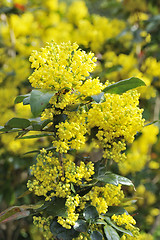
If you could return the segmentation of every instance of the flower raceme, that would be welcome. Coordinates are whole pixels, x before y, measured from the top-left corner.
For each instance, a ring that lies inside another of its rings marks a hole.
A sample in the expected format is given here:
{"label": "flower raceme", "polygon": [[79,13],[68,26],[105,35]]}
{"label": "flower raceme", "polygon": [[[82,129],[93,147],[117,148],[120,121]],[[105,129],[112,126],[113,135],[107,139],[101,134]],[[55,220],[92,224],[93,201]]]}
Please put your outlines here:
{"label": "flower raceme", "polygon": [[[52,120],[56,115],[65,114],[67,120],[59,122],[55,127],[56,129],[56,135],[53,141],[53,145],[57,148],[57,152],[66,153],[70,149],[80,150],[85,144],[91,134],[92,129],[96,128],[97,132],[95,137],[100,148],[104,149],[104,157],[113,159],[117,162],[125,159],[125,154],[120,153],[126,149],[126,142],[133,142],[135,134],[142,129],[144,121],[142,118],[142,110],[138,108],[139,99],[139,95],[136,90],[131,90],[121,95],[115,94],[105,93],[103,101],[98,104],[94,101],[87,100],[87,97],[101,93],[104,88],[110,84],[106,81],[103,85],[98,78],[92,79],[91,74],[96,64],[96,59],[93,53],[86,53],[80,49],[79,49],[77,44],[65,43],[57,44],[53,41],[39,51],[33,51],[30,60],[32,62],[32,66],[35,70],[29,79],[33,87],[38,88],[52,90],[56,92],[50,101],[51,107],[46,109],[42,114],[42,120],[50,118]],[[76,110],[71,111],[70,108],[75,106],[78,106]]]}
{"label": "flower raceme", "polygon": [[[139,95],[136,90],[130,90],[120,95],[104,92],[98,101],[95,100],[94,96],[98,97],[109,84],[109,82],[102,83],[99,78],[92,78],[92,73],[96,65],[96,59],[93,53],[87,53],[81,50],[76,43],[72,44],[70,42],[58,44],[51,42],[39,51],[33,51],[30,58],[34,71],[29,78],[29,80],[34,88],[38,88],[43,91],[52,91],[54,93],[49,102],[50,103],[41,115],[41,120],[50,119],[49,127],[53,128],[53,139],[52,143],[54,148],[53,152],[47,152],[44,148],[37,157],[37,161],[31,168],[31,174],[35,177],[27,183],[29,191],[33,191],[35,195],[43,197],[46,202],[51,202],[55,199],[64,199],[65,209],[66,211],[64,215],[57,215],[56,223],[67,229],[72,229],[76,222],[82,214],[82,212],[88,204],[95,208],[98,214],[107,214],[109,206],[120,206],[124,198],[124,194],[120,183],[116,186],[112,184],[104,182],[99,184],[93,183],[95,173],[95,166],[91,159],[83,158],[83,150],[89,145],[103,150],[103,157],[105,163],[109,160],[113,160],[116,162],[126,161],[125,151],[127,142],[132,144],[135,134],[142,129],[144,122],[142,118],[142,110],[138,108],[139,100]],[[37,226],[43,227],[46,223],[53,220],[49,218],[44,219],[35,217],[34,222]],[[123,225],[125,224],[130,215],[122,215]],[[113,220],[119,225],[121,225],[121,219],[113,216]],[[86,188],[87,192],[82,194],[83,186],[91,186]],[[134,224],[132,218],[130,223]],[[127,224],[125,229],[129,229]],[[45,232],[49,230],[47,227]],[[131,230],[135,230],[134,226]]]}

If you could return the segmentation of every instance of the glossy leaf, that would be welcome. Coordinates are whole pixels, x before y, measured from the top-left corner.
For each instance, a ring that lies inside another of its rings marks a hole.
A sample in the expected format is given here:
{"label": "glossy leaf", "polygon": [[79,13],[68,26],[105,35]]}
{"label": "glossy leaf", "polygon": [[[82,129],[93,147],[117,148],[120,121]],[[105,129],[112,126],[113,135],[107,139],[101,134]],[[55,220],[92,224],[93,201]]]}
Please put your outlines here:
{"label": "glossy leaf", "polygon": [[58,222],[54,220],[51,224],[50,227],[50,231],[52,232],[53,236],[54,236],[58,239],[64,240],[68,240],[78,237],[79,233],[72,228],[71,230],[70,228],[70,230],[63,227],[58,223],[56,223]]}
{"label": "glossy leaf", "polygon": [[129,186],[133,186],[134,188],[134,185],[131,180],[125,177],[112,173],[108,171],[105,170],[107,169],[103,166],[100,165],[102,164],[97,163],[96,171],[95,172],[95,176],[94,174],[93,179],[90,183],[90,184],[95,182],[96,184],[95,179],[98,182],[102,182],[115,185],[118,186],[118,184],[126,185]]}
{"label": "glossy leaf", "polygon": [[87,230],[87,223],[83,220],[79,219],[81,220],[76,221],[75,225],[73,227],[76,231],[81,232],[86,232]]}
{"label": "glossy leaf", "polygon": [[90,236],[91,240],[102,240],[103,238],[102,234],[98,231],[93,231]]}
{"label": "glossy leaf", "polygon": [[13,118],[11,119],[6,123],[4,127],[8,129],[17,128],[19,128],[24,129],[30,126],[31,122],[27,119],[21,118]]}
{"label": "glossy leaf", "polygon": [[118,179],[117,175],[110,172],[106,172],[106,174],[105,175],[101,175],[96,178],[99,182],[102,182],[115,185],[117,186],[119,182],[118,183]]}
{"label": "glossy leaf", "polygon": [[27,105],[30,104],[30,98],[31,94],[29,94],[29,96],[24,99],[23,100],[23,105]]}
{"label": "glossy leaf", "polygon": [[30,102],[32,114],[35,116],[39,116],[42,112],[47,106],[48,105],[51,98],[52,97],[54,96],[56,92],[37,90],[32,90],[30,98]]}
{"label": "glossy leaf", "polygon": [[117,82],[108,86],[102,90],[103,92],[108,93],[117,94],[121,94],[127,91],[141,86],[145,86],[145,83],[140,79],[135,77],[131,77],[131,78]]}
{"label": "glossy leaf", "polygon": [[53,198],[53,200],[45,203],[42,207],[48,215],[50,215],[54,217],[59,216],[63,217],[67,217],[67,210],[65,204],[66,200],[63,198]]}
{"label": "glossy leaf", "polygon": [[128,213],[123,207],[115,206],[110,206],[109,205],[108,210],[105,215],[110,216],[115,215],[113,214],[118,215],[125,213]]}
{"label": "glossy leaf", "polygon": [[47,119],[43,121],[31,121],[31,126],[32,124],[33,131],[40,131],[46,126],[48,126],[46,125],[52,121],[49,119]]}
{"label": "glossy leaf", "polygon": [[118,182],[118,183],[124,185],[129,186],[133,186],[134,188],[134,186],[133,182],[129,179],[125,177],[118,175],[117,174]]}
{"label": "glossy leaf", "polygon": [[29,96],[31,95],[29,94],[24,94],[26,95],[21,95],[17,96],[14,102],[14,104],[20,103],[24,101],[23,100]]}
{"label": "glossy leaf", "polygon": [[108,240],[120,240],[120,238],[116,230],[110,226],[106,224],[104,227],[104,231],[105,235]]}
{"label": "glossy leaf", "polygon": [[83,215],[86,220],[90,220],[97,219],[99,216],[98,211],[97,213],[96,207],[92,206],[87,206],[89,207],[86,207],[83,213]]}

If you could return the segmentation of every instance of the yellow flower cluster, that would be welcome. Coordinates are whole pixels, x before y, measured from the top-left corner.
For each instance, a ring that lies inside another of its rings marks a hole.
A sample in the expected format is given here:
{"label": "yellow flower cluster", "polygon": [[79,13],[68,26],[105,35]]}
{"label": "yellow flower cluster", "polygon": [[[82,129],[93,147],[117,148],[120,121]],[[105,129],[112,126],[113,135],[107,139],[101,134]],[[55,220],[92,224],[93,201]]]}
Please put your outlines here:
{"label": "yellow flower cluster", "polygon": [[47,218],[39,216],[40,217],[33,216],[33,224],[38,227],[41,231],[43,235],[46,240],[50,240],[53,239],[53,235],[50,230],[50,225],[52,217],[49,217]]}
{"label": "yellow flower cluster", "polygon": [[104,157],[112,158],[117,162],[125,159],[125,154],[122,154],[121,151],[124,151],[126,148],[125,142],[133,142],[135,134],[142,129],[144,122],[142,118],[142,111],[137,107],[138,103],[139,94],[137,94],[137,91],[129,91],[121,95],[113,94],[105,94],[105,102],[98,104],[93,104],[91,109],[88,112],[88,127],[91,129],[98,126],[98,131],[97,135],[96,135],[101,145],[105,150]]}
{"label": "yellow flower cluster", "polygon": [[49,152],[48,155],[45,150],[41,150],[41,154],[38,155],[37,159],[37,163],[31,167],[32,174],[35,178],[33,181],[29,180],[27,184],[30,191],[34,191],[35,194],[39,196],[45,196],[45,201],[51,200],[53,196],[64,198],[71,195],[71,184],[80,185],[82,184],[82,181],[91,181],[90,177],[94,174],[94,165],[90,162],[86,164],[81,161],[80,166],[76,166],[74,159],[71,155],[67,155],[65,159],[60,156],[60,158],[54,157],[53,153]]}
{"label": "yellow flower cluster", "polygon": [[153,125],[149,125],[149,126],[144,127],[142,131],[142,135],[136,140],[134,141],[127,154],[127,158],[125,162],[120,162],[119,165],[120,172],[126,175],[126,174],[130,173],[134,173],[143,169],[145,165],[150,159],[150,151],[151,147],[157,140],[157,136],[159,131],[158,127]]}
{"label": "yellow flower cluster", "polygon": [[79,49],[77,43],[71,44],[70,42],[66,43],[62,43],[58,45],[54,42],[52,42],[45,47],[46,48],[41,48],[40,52],[33,51],[29,60],[32,62],[32,68],[35,68],[35,70],[29,79],[33,87],[38,88],[48,89],[52,89],[58,91],[64,90],[66,88],[70,90],[78,87],[82,85],[83,81],[90,75],[88,74],[94,70],[95,64],[96,59],[93,53],[86,54],[85,52]]}
{"label": "yellow flower cluster", "polygon": [[131,215],[129,215],[125,213],[121,215],[115,215],[115,214],[110,218],[119,226],[124,225],[127,230],[131,230],[135,227],[133,225],[137,224],[136,223],[136,222]]}
{"label": "yellow flower cluster", "polygon": [[79,205],[79,198],[80,198],[78,194],[77,195],[72,197],[73,196],[68,196],[66,201],[65,205],[67,208],[67,215],[66,219],[61,217],[58,217],[58,221],[57,222],[67,229],[71,229],[71,226],[75,225],[75,222],[78,220],[79,214],[76,213],[76,207],[80,206]]}
{"label": "yellow flower cluster", "polygon": [[106,213],[108,210],[108,206],[118,206],[123,199],[124,197],[123,191],[121,189],[121,185],[116,186],[111,184],[107,184],[103,187],[99,187],[97,186],[93,187],[91,191],[86,195],[84,197],[87,201],[91,201],[91,204],[96,207],[96,208],[99,213],[99,214],[104,213]]}
{"label": "yellow flower cluster", "polygon": [[86,139],[85,135],[87,130],[86,129],[85,117],[87,115],[82,113],[81,114],[78,112],[73,114],[73,113],[69,115],[69,118],[64,122],[62,122],[57,125],[56,124],[57,132],[57,140],[54,140],[53,142],[53,146],[55,146],[57,151],[62,153],[63,152],[68,153],[66,152],[70,149],[76,149],[78,150],[83,147],[86,141]]}
{"label": "yellow flower cluster", "polygon": [[29,180],[27,184],[30,191],[34,191],[35,194],[39,196],[45,196],[45,200],[47,201],[51,200],[54,196],[62,198],[66,198],[66,202],[65,205],[67,209],[67,218],[58,217],[58,221],[64,228],[70,229],[74,225],[77,220],[79,215],[76,211],[76,207],[80,206],[80,197],[78,194],[74,196],[71,195],[72,191],[72,184],[79,186],[83,183],[86,183],[91,180],[91,177],[94,173],[94,165],[90,162],[86,164],[81,161],[79,165],[80,166],[76,166],[74,159],[71,155],[66,155],[66,157],[62,159],[62,156],[60,156],[60,159],[54,157],[53,153],[49,152],[48,155],[45,150],[42,150],[40,155],[37,158],[37,163],[31,167],[32,174],[35,178],[33,181]]}

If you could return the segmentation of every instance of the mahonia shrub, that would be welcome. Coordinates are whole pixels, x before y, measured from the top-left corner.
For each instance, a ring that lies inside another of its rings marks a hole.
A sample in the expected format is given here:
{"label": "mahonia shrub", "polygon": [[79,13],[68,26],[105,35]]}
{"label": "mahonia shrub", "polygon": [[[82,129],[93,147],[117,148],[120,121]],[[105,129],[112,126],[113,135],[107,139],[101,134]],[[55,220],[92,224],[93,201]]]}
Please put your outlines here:
{"label": "mahonia shrub", "polygon": [[[32,63],[31,67],[35,69],[29,78],[29,80],[33,88],[30,94],[18,96],[15,101],[15,103],[23,102],[24,105],[30,104],[32,114],[36,117],[32,119],[18,118],[13,118],[9,120],[1,130],[5,132],[18,131],[17,138],[24,139],[38,138],[48,136],[52,139],[52,146],[47,149],[43,148],[37,156],[35,164],[30,168],[32,177],[27,184],[29,191],[34,193],[41,201],[39,205],[27,207],[34,210],[33,223],[42,230],[45,239],[98,239],[121,239],[140,239],[141,235],[132,216],[125,209],[129,201],[125,196],[123,185],[134,187],[133,183],[128,179],[110,171],[110,166],[113,162],[125,164],[127,160],[125,152],[128,143],[132,143],[136,134],[141,131],[144,125],[144,120],[142,117],[143,110],[138,107],[139,101],[139,93],[134,88],[145,85],[143,81],[135,77],[115,83],[109,84],[109,82],[102,83],[99,78],[93,78],[92,73],[96,65],[96,59],[93,53],[87,53],[79,48],[76,43],[71,44],[70,42],[58,44],[53,41],[38,51],[34,50],[31,55],[30,60]],[[86,152],[85,148],[89,148],[91,152],[96,149],[98,153],[97,159],[92,159],[91,155]],[[25,211],[26,207],[20,208],[24,211],[26,215],[33,211]],[[32,135],[36,130],[38,133]]]}

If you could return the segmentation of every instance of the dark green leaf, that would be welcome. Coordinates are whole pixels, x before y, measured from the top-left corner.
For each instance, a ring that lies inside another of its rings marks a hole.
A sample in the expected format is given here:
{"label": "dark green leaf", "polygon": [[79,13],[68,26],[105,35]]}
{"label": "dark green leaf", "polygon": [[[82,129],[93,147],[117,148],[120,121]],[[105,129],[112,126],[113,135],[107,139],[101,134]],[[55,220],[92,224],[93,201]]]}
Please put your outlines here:
{"label": "dark green leaf", "polygon": [[39,121],[31,121],[31,124],[33,128],[33,131],[41,131],[47,124],[51,122],[51,120],[47,119],[46,120],[38,122]]}
{"label": "dark green leaf", "polygon": [[87,223],[83,220],[78,220],[73,227],[76,231],[81,232],[86,232],[87,230]]}
{"label": "dark green leaf", "polygon": [[[111,184],[118,186],[118,184],[126,185],[128,186],[132,186],[134,187],[133,183],[132,182],[132,181],[125,177],[123,177],[119,175],[112,173],[108,171],[107,172],[105,166],[102,166],[101,163],[97,163],[97,165],[95,164],[97,166],[95,171],[95,175],[93,176],[93,180],[89,183],[91,184],[95,182],[96,179],[97,182],[101,182]],[[97,168],[98,166],[98,170]]]}
{"label": "dark green leaf", "polygon": [[103,89],[103,92],[108,93],[117,94],[121,94],[131,89],[133,89],[137,87],[144,86],[145,86],[145,83],[140,79],[135,77],[131,77],[131,78],[124,80],[122,80],[116,83],[110,85]]}
{"label": "dark green leaf", "polygon": [[69,230],[63,227],[58,223],[56,223],[58,222],[54,220],[51,224],[50,227],[50,231],[52,232],[53,236],[57,237],[57,239],[66,240],[70,240],[74,238],[78,237],[79,233],[73,229],[73,228]]}
{"label": "dark green leaf", "polygon": [[48,206],[45,211],[46,211],[47,214],[52,216],[54,217],[56,216],[67,217],[67,209],[65,205],[66,199],[62,198],[54,198],[53,201],[51,201],[47,202]]}
{"label": "dark green leaf", "polygon": [[102,234],[98,231],[93,231],[90,236],[91,240],[102,240],[103,238]]}
{"label": "dark green leaf", "polygon": [[106,172],[105,175],[101,175],[96,178],[99,182],[102,182],[115,185],[118,186],[118,179],[117,175],[110,172]]}
{"label": "dark green leaf", "polygon": [[71,189],[73,193],[77,193],[76,192],[73,184],[71,182]]}
{"label": "dark green leaf", "polygon": [[53,134],[49,133],[41,133],[43,134],[30,135],[22,137],[17,138],[20,139],[27,139],[38,138],[50,136],[53,136]]}
{"label": "dark green leaf", "polygon": [[[85,184],[83,186],[82,184],[82,189],[78,191],[78,193],[81,197],[87,194],[92,188],[92,183],[91,185],[87,184],[89,185]],[[86,187],[86,185],[87,185],[87,186]]]}
{"label": "dark green leaf", "polygon": [[14,104],[20,103],[24,101],[23,100],[29,96],[31,94],[24,94],[26,95],[21,95],[17,96],[14,102]]}
{"label": "dark green leaf", "polygon": [[83,213],[83,215],[86,220],[96,219],[100,216],[99,215],[97,211],[96,207],[92,206],[87,206],[89,207],[86,207]]}
{"label": "dark green leaf", "polygon": [[10,119],[5,125],[5,128],[9,129],[16,128],[20,128],[24,129],[30,126],[31,122],[27,119],[21,118],[14,118]]}
{"label": "dark green leaf", "polygon": [[42,112],[47,106],[48,105],[51,98],[52,97],[55,95],[56,91],[53,92],[49,91],[36,90],[32,90],[31,94],[30,99],[31,110],[34,116],[39,116]]}
{"label": "dark green leaf", "polygon": [[66,110],[73,112],[76,111],[74,112],[78,111],[80,104],[71,104],[73,105],[68,105],[66,108]]}
{"label": "dark green leaf", "polygon": [[117,215],[124,214],[122,213],[127,213],[128,215],[128,213],[123,207],[115,206],[110,206],[109,205],[108,210],[105,215],[110,216],[115,215],[113,214]]}
{"label": "dark green leaf", "polygon": [[66,118],[67,120],[67,115],[65,114],[61,114],[54,116],[53,122],[54,120],[54,126],[55,126],[62,122],[65,122]]}
{"label": "dark green leaf", "polygon": [[[34,153],[40,152],[40,148],[39,150],[35,150],[24,153],[24,155]],[[50,147],[48,148],[44,149],[48,151],[55,150],[55,147]]]}
{"label": "dark green leaf", "polygon": [[111,221],[110,218],[105,216],[104,218],[109,225],[110,225],[117,230],[124,233],[129,235],[132,236],[134,235],[130,232],[132,231],[130,231],[118,226]]}
{"label": "dark green leaf", "polygon": [[110,226],[106,224],[104,227],[104,231],[105,235],[108,240],[119,240],[120,238],[116,230],[115,230]]}

